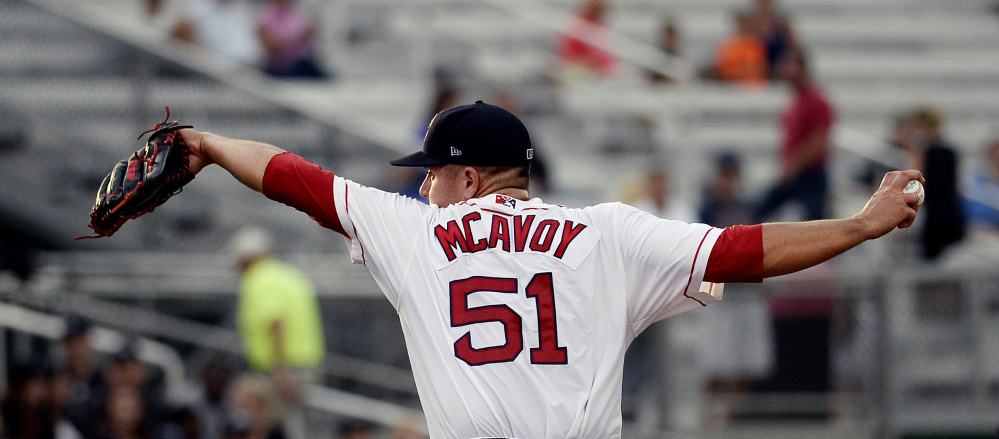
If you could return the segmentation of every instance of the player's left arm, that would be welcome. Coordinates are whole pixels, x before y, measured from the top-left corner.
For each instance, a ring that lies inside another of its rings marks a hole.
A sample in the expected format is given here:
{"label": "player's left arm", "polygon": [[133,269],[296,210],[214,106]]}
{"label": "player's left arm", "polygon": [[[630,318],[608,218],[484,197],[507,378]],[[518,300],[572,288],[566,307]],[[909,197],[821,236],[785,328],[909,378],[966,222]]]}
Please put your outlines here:
{"label": "player's left arm", "polygon": [[919,197],[916,193],[904,194],[903,189],[910,180],[924,181],[919,170],[889,172],[885,177],[880,188],[871,198],[861,212],[849,218],[789,223],[770,223],[752,226],[736,226],[725,229],[713,246],[703,278],[707,282],[725,283],[732,282],[760,282],[763,278],[793,273],[826,261],[867,240],[881,237],[895,228],[905,228],[910,226],[914,220],[919,207]]}
{"label": "player's left arm", "polygon": [[902,189],[912,180],[924,181],[921,173],[915,170],[890,172],[886,174],[880,187],[867,203],[861,212],[849,218],[792,223],[769,223],[762,226],[763,260],[762,276],[767,277],[777,276],[794,272],[822,263],[870,239],[876,239],[896,228],[907,228],[914,222],[919,206],[919,196],[914,193],[905,194]]}

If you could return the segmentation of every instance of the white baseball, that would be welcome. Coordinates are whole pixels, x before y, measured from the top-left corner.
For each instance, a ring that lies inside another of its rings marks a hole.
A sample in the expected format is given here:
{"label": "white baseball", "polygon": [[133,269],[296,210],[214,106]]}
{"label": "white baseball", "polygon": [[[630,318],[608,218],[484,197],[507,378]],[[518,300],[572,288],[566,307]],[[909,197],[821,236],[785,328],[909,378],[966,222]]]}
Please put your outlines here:
{"label": "white baseball", "polygon": [[924,189],[922,184],[917,180],[911,180],[906,186],[903,190],[903,193],[914,193],[918,194],[919,199],[918,204],[922,205],[924,201],[925,195]]}

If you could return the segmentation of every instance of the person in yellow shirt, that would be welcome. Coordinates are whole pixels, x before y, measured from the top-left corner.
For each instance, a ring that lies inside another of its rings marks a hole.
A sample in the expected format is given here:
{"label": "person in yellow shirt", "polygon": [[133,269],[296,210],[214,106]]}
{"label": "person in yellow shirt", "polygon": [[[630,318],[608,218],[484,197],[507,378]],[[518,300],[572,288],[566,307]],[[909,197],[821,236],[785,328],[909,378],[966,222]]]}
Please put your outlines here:
{"label": "person in yellow shirt", "polygon": [[269,376],[275,392],[281,398],[286,434],[290,439],[305,438],[303,413],[301,409],[303,387],[317,381],[318,367],[325,355],[325,345],[317,299],[311,282],[300,270],[273,257],[271,239],[268,233],[258,228],[247,228],[236,233],[230,245],[241,275],[237,315],[237,323],[248,365],[255,371]]}

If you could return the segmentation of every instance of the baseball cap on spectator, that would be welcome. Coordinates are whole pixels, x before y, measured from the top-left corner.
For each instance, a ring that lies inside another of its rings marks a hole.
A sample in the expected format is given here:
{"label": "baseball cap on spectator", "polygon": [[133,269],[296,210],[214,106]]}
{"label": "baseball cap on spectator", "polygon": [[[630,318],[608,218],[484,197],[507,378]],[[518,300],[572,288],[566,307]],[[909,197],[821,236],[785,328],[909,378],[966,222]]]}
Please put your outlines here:
{"label": "baseball cap on spectator", "polygon": [[395,166],[420,167],[449,164],[476,166],[524,166],[530,164],[534,153],[527,128],[515,115],[500,107],[480,102],[448,108],[436,114],[430,124],[424,141],[423,150],[389,162]]}
{"label": "baseball cap on spectator", "polygon": [[125,340],[113,356],[113,360],[123,361],[134,360],[138,360],[138,356],[137,352],[138,348],[138,340],[131,337]]}
{"label": "baseball cap on spectator", "polygon": [[90,325],[87,321],[80,317],[75,315],[67,315],[64,320],[64,331],[63,340],[78,336],[87,334],[90,328]]}

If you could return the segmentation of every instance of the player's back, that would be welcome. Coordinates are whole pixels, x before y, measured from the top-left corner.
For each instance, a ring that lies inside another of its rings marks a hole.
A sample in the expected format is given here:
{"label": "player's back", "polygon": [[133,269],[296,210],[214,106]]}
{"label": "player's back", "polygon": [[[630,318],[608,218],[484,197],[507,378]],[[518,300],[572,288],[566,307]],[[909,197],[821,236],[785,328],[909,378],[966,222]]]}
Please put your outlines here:
{"label": "player's back", "polygon": [[369,254],[366,264],[399,312],[419,390],[433,438],[493,437],[542,438],[592,437],[607,438],[620,437],[620,398],[624,351],[635,336],[655,320],[699,306],[703,300],[688,296],[688,283],[701,283],[692,248],[703,244],[713,228],[663,220],[618,203],[573,210],[537,200],[523,201],[492,194],[444,208],[403,207],[422,217],[386,227],[403,227],[410,239],[378,254]]}

